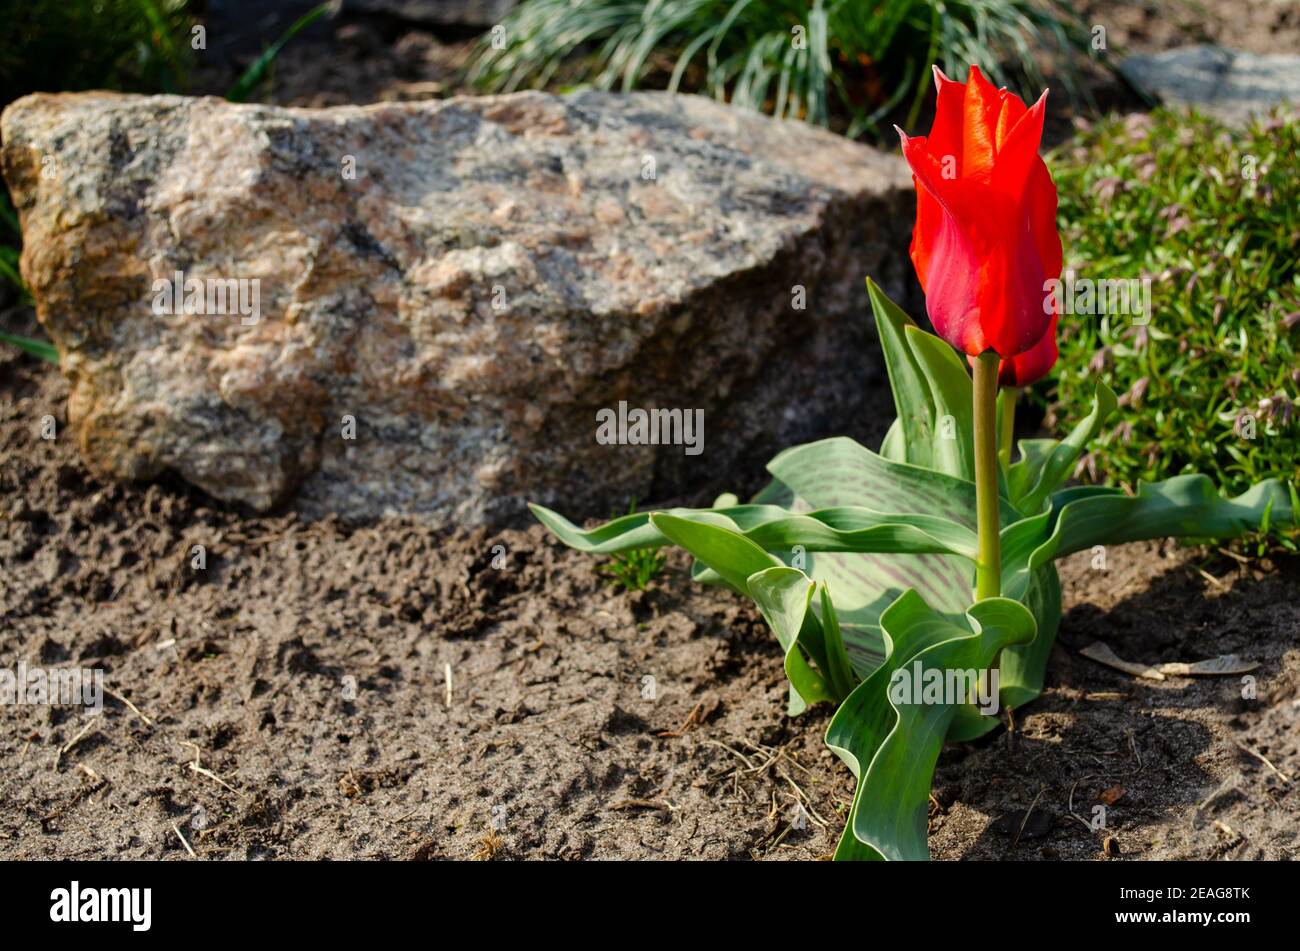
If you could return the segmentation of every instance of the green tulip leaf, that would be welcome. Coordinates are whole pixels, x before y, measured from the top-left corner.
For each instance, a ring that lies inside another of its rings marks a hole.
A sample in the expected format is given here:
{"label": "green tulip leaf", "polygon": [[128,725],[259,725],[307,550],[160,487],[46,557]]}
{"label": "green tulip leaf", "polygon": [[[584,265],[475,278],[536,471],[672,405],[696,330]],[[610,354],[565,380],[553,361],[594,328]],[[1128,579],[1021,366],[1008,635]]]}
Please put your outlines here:
{"label": "green tulip leaf", "polygon": [[1066,439],[1059,442],[1042,459],[1037,472],[1025,472],[1025,480],[1029,487],[1021,497],[1013,500],[1019,510],[1027,514],[1035,514],[1041,510],[1049,495],[1068,478],[1077,460],[1091,440],[1095,438],[1104,423],[1115,411],[1118,405],[1115,393],[1104,383],[1098,381],[1091,411],[1087,417],[1079,423]]}
{"label": "green tulip leaf", "polygon": [[1272,524],[1295,525],[1297,507],[1294,488],[1274,479],[1262,482],[1232,500],[1222,497],[1205,475],[1189,474],[1150,484],[1139,484],[1138,492],[1131,496],[1116,488],[1093,486],[1071,487],[1054,493],[1047,511],[1007,526],[1002,532],[1003,594],[1027,605],[1038,620],[1040,637],[1030,645],[1008,649],[1002,657],[1002,703],[1015,709],[1040,694],[1061,610],[1061,588],[1052,561],[1091,547],[1164,537],[1232,539]]}
{"label": "green tulip leaf", "polygon": [[829,626],[825,626],[811,606],[816,584],[795,568],[773,567],[757,573],[749,578],[747,583],[750,593],[785,652],[784,667],[791,685],[803,705],[829,700],[843,700],[858,682],[848,663],[831,608],[823,590],[823,615]]}
{"label": "green tulip leaf", "polygon": [[916,326],[909,316],[888,298],[874,281],[868,278],[866,283],[894,399],[897,415],[880,453],[892,460],[909,462],[930,468],[935,467],[933,449],[937,434],[935,426],[935,410],[930,387],[906,340],[906,328]]}
{"label": "green tulip leaf", "polygon": [[934,425],[936,433],[932,451],[936,470],[973,482],[974,468],[972,382],[968,368],[949,343],[912,325],[905,328],[904,337],[924,375],[934,407]]}
{"label": "green tulip leaf", "polygon": [[820,597],[818,612],[822,628],[827,659],[825,668],[829,679],[837,694],[838,699],[842,700],[856,687],[859,679],[847,654],[843,639],[842,630],[830,594],[829,588],[825,583],[817,585]]}
{"label": "green tulip leaf", "polygon": [[1104,492],[1081,492],[1066,489],[1051,501],[1055,523],[1046,549],[1035,555],[1035,564],[1101,544],[1115,544],[1164,537],[1196,539],[1233,539],[1261,528],[1266,518],[1274,525],[1296,525],[1292,488],[1277,479],[1262,481],[1233,499],[1223,498],[1209,478],[1201,474],[1188,474],[1149,484],[1139,483],[1136,495],[1130,496],[1117,489]]}
{"label": "green tulip leaf", "polygon": [[882,441],[879,453],[883,458],[896,462],[904,462],[908,461],[903,429],[899,420],[895,419]]}
{"label": "green tulip leaf", "polygon": [[1007,477],[1008,493],[1011,503],[1024,512],[1023,499],[1035,486],[1052,452],[1059,444],[1059,440],[1051,439],[1027,439],[1017,441],[1019,460],[1010,465]]}
{"label": "green tulip leaf", "polygon": [[[840,506],[797,514],[779,506],[754,504],[704,510],[670,509],[662,514],[706,522],[740,533],[768,551],[793,551],[797,546],[807,551],[849,552],[936,553],[957,554],[975,560],[977,553],[977,537],[971,529],[943,517],[920,513],[884,514],[859,506]],[[634,513],[585,531],[558,514],[538,505],[530,505],[534,515],[568,546],[591,553],[607,554],[639,548],[659,547],[670,542],[651,522],[650,512]]]}
{"label": "green tulip leaf", "polygon": [[664,513],[653,513],[650,517],[653,526],[673,543],[685,549],[706,566],[714,571],[729,585],[742,594],[749,594],[747,580],[752,576],[770,567],[780,567],[782,563],[753,542],[728,528],[702,521],[682,518]]}
{"label": "green tulip leaf", "polygon": [[905,592],[880,616],[886,656],[880,667],[858,686],[833,716],[825,739],[859,780],[836,859],[874,858],[920,860],[929,859],[926,838],[929,793],[935,764],[957,710],[969,700],[968,695],[931,697],[920,688],[936,676],[941,684],[949,684],[952,673],[987,671],[1004,647],[1033,640],[1037,628],[1033,617],[1023,605],[1005,598],[986,599],[971,606],[958,623],[932,609],[916,591]]}
{"label": "green tulip leaf", "polygon": [[[892,461],[845,437],[835,437],[784,450],[768,463],[767,469],[786,490],[784,506],[789,507],[791,497],[797,497],[805,507],[830,508],[845,506],[863,506],[878,512],[939,515],[973,531],[975,527],[975,486],[972,482],[912,464]],[[1005,498],[1000,508],[1004,524],[1020,516]],[[771,502],[773,498],[760,496],[763,502]]]}

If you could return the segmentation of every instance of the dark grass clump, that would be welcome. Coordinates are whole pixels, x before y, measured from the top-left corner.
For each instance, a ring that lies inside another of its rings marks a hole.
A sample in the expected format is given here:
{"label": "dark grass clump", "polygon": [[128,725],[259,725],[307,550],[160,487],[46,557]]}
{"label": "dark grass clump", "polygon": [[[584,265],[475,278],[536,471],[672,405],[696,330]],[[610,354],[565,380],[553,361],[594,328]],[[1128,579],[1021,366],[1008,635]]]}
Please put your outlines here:
{"label": "dark grass clump", "polygon": [[182,89],[191,59],[191,20],[188,0],[0,0],[0,107],[28,93],[70,91],[102,88],[132,91],[173,92]]}
{"label": "dark grass clump", "polygon": [[1056,50],[1061,79],[1071,95],[1079,91],[1076,68],[1092,55],[1092,35],[1072,6],[1063,0],[826,0],[652,0],[643,4],[620,0],[525,0],[481,41],[468,79],[491,91],[572,84],[624,90],[645,86],[703,92],[742,107],[835,127],[851,137],[880,131],[883,118],[899,107],[913,110],[910,124],[932,84],[930,65],[938,62],[953,78],[964,78],[970,64],[979,64],[992,78],[1035,99],[1044,84],[1035,54]]}

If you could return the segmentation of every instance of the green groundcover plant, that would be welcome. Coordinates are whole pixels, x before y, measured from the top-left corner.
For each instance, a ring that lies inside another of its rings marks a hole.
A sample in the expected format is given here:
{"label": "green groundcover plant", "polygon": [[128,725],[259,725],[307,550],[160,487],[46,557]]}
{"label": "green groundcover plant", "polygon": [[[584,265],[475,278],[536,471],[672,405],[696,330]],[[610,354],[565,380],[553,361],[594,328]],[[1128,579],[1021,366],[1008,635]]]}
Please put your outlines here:
{"label": "green groundcover plant", "polygon": [[[1054,559],[1096,546],[1160,537],[1232,538],[1273,523],[1294,525],[1299,502],[1293,487],[1271,479],[1226,499],[1204,475],[1184,474],[1135,488],[1066,484],[1073,470],[1118,409],[1117,396],[1104,382],[1096,384],[1088,414],[1065,439],[1022,439],[1013,462],[1008,437],[1017,387],[1033,382],[1055,362],[1056,309],[1039,305],[1043,285],[1062,270],[1054,185],[1037,153],[1044,101],[1030,109],[973,70],[966,85],[939,76],[939,111],[929,137],[904,138],[904,152],[917,178],[918,208],[912,253],[938,337],[922,330],[871,282],[867,284],[898,414],[878,452],[841,437],[786,449],[767,465],[773,480],[748,504],[724,495],[711,508],[634,513],[587,530],[538,505],[532,511],[564,544],[601,555],[676,544],[694,555],[694,580],[729,587],[753,599],[783,649],[792,716],[817,702],[837,705],[824,740],[857,777],[856,791],[836,853],[836,859],[927,859],[927,797],[942,744],[975,739],[1000,725],[990,706],[1017,708],[1038,697],[1061,615],[1061,590]],[[981,694],[996,672],[995,705]]]}
{"label": "green groundcover plant", "polygon": [[[1094,446],[1107,462],[1102,468],[1092,452],[1081,457],[1078,478],[1126,486],[1201,470],[1232,495],[1267,477],[1295,480],[1300,474],[1300,416],[1295,405],[1300,396],[1300,180],[1293,159],[1300,151],[1300,116],[1288,112],[1260,118],[1242,130],[1229,130],[1215,120],[1195,113],[1161,111],[1098,122],[1061,151],[1054,165],[1070,266],[1082,277],[1101,275],[1149,279],[1149,323],[1118,313],[1063,321],[1059,342],[1062,362],[1043,382],[1049,425],[1070,425],[1087,415],[1097,379],[1121,395],[1124,418],[1101,432]],[[1273,541],[1294,549],[1295,539],[1275,534]]]}

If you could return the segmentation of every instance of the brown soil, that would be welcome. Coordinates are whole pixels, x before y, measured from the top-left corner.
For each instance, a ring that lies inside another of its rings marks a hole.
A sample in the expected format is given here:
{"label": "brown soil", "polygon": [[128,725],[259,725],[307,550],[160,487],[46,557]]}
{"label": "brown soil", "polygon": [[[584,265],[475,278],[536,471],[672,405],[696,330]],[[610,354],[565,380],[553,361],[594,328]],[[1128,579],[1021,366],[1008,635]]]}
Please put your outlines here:
{"label": "brown soil", "polygon": [[[285,46],[276,58],[269,79],[256,97],[281,105],[314,108],[385,101],[412,101],[472,92],[462,81],[462,71],[477,37],[462,29],[438,30],[377,14],[346,13],[317,24]],[[277,20],[244,22],[209,17],[209,28],[218,35],[227,36],[230,42],[194,59],[195,69],[191,81],[191,93],[223,96],[261,51],[268,38],[281,34],[297,11],[292,9]]]}
{"label": "brown soil", "polygon": [[[97,481],[66,438],[40,439],[42,416],[63,420],[67,388],[57,371],[0,349],[0,665],[102,667],[112,697],[97,720],[68,707],[8,706],[0,744],[0,858],[187,858],[178,831],[202,858],[817,858],[831,853],[851,791],[850,775],[820,744],[828,712],[786,718],[780,653],[755,610],[735,594],[691,585],[681,555],[643,593],[611,589],[596,560],[561,548],[538,529],[441,535],[409,519],[364,526],[240,516],[179,485],[124,486]],[[1106,574],[1091,571],[1089,554],[1065,562],[1066,613],[1045,696],[1017,714],[1018,731],[945,751],[936,780],[931,850],[936,858],[1100,858],[1109,835],[1124,858],[1295,857],[1299,794],[1277,772],[1300,780],[1300,617],[1294,564],[1244,566],[1164,543],[1112,549]],[[1243,701],[1237,678],[1143,682],[1078,657],[1077,649],[1102,638],[1128,659],[1155,662],[1236,652],[1258,663],[1259,700]],[[1090,819],[1099,794],[1122,786],[1102,832],[1068,815]],[[192,545],[206,546],[206,569],[190,568]]]}
{"label": "brown soil", "polygon": [[1238,50],[1262,54],[1293,54],[1300,48],[1300,4],[1292,0],[1198,0],[1085,0],[1078,6],[1086,22],[1105,25],[1108,43],[1123,51],[1153,52],[1195,43],[1212,43]]}

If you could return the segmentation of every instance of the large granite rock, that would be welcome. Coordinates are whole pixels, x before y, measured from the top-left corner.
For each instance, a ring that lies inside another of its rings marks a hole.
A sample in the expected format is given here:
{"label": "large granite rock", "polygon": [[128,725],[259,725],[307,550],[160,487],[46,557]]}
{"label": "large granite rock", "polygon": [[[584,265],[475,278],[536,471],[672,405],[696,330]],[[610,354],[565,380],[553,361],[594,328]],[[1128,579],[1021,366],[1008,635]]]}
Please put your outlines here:
{"label": "large granite rock", "polygon": [[[24,228],[23,272],[70,381],[69,424],[92,467],[117,477],[149,478],[171,469],[217,498],[266,510],[295,497],[304,513],[368,517],[390,511],[430,513],[439,521],[502,522],[519,517],[528,498],[584,515],[753,475],[767,453],[797,440],[861,428],[865,383],[880,376],[871,352],[863,278],[872,274],[895,294],[907,291],[912,190],[901,161],[798,123],[781,123],[700,98],[657,94],[517,95],[298,111],[205,99],[89,94],[28,96],[2,114],[3,168]],[[627,407],[703,410],[705,450],[696,456],[680,445],[605,445],[597,440],[597,412]]]}
{"label": "large granite rock", "polygon": [[1282,54],[1265,55],[1243,52],[1212,45],[1194,45],[1152,54],[1134,54],[1121,62],[1120,71],[1132,83],[1166,104],[1195,106],[1230,125],[1241,126],[1280,103],[1300,101],[1300,55]]}

